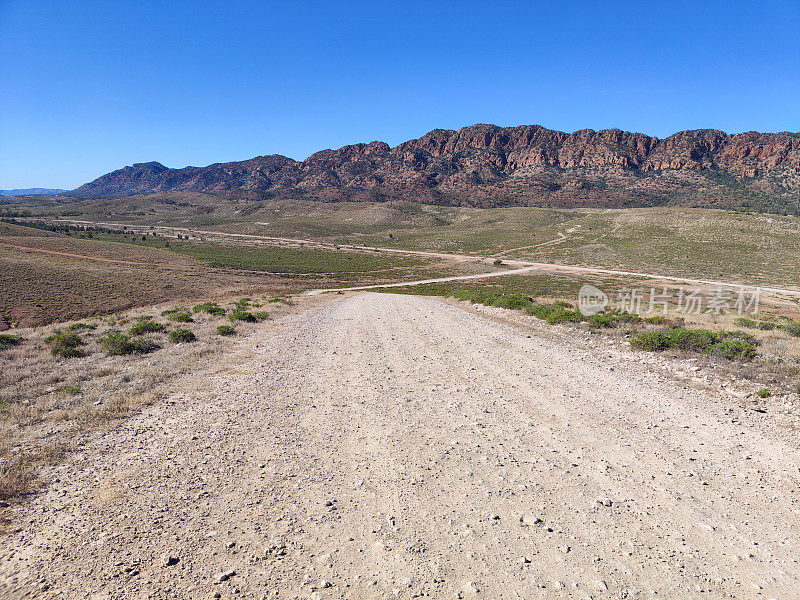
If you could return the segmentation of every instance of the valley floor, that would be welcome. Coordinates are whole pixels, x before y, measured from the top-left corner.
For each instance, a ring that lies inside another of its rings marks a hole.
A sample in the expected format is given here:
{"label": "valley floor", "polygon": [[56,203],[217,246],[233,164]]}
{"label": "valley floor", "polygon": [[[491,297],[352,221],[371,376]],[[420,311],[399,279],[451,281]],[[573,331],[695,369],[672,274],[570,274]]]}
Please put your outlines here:
{"label": "valley floor", "polygon": [[436,298],[363,293],[322,298],[305,311],[276,319],[269,328],[244,338],[211,376],[180,380],[171,395],[110,431],[96,434],[68,463],[49,470],[50,487],[13,510],[19,530],[5,536],[0,553],[0,597],[5,598],[525,598],[800,598],[800,453],[795,430],[780,425],[779,417],[748,411],[725,395],[697,389],[643,366],[633,353],[601,338],[568,340],[533,323],[527,330]]}

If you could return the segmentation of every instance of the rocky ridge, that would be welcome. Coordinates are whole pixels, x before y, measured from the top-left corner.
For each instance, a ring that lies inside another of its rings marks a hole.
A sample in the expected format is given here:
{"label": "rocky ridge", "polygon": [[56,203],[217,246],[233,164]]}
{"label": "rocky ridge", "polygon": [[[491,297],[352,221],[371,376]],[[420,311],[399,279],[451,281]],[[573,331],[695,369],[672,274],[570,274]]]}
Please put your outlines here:
{"label": "rocky ridge", "polygon": [[281,155],[260,156],[244,161],[171,169],[157,162],[139,163],[107,174],[68,193],[74,197],[118,197],[174,191],[201,192],[227,197],[258,200],[276,196],[297,195],[322,200],[409,200],[429,203],[479,206],[534,205],[635,206],[674,203],[709,205],[759,205],[765,203],[797,206],[800,201],[800,133],[746,133],[730,135],[716,130],[681,131],[664,139],[613,129],[600,131],[582,130],[569,134],[535,125],[504,128],[492,125],[479,124],[457,130],[436,130],[393,147],[379,141],[350,145],[334,150],[322,150],[299,162]]}

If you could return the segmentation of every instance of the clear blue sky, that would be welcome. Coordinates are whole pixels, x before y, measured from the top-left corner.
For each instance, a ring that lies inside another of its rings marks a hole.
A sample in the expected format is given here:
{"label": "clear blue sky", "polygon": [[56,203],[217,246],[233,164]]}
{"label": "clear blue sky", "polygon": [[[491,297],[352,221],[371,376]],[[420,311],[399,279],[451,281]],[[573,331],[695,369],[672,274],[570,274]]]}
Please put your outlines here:
{"label": "clear blue sky", "polygon": [[243,159],[276,152],[301,160],[316,150],[378,139],[393,145],[434,128],[456,128],[482,121],[502,125],[536,124],[567,131],[616,127],[664,137],[682,129],[717,128],[728,132],[800,130],[800,0],[728,2],[470,2],[377,2],[114,1],[0,0],[0,187],[73,187],[129,163],[156,160],[173,167]]}

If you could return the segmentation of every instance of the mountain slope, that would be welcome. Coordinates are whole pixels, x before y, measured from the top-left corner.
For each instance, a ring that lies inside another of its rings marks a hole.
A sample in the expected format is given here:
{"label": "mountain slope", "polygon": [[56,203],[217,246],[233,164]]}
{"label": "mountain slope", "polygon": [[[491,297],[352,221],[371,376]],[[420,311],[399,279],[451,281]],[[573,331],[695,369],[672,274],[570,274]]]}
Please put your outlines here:
{"label": "mountain slope", "polygon": [[300,195],[322,200],[410,200],[429,203],[484,206],[524,204],[615,206],[675,203],[798,207],[800,199],[800,133],[749,133],[730,135],[714,130],[683,131],[663,139],[614,129],[601,131],[583,130],[569,134],[537,126],[501,127],[480,124],[456,130],[436,130],[392,148],[382,141],[317,152],[301,162],[276,154],[243,161],[172,170],[156,162],[135,164],[102,176],[70,193],[80,197],[115,197],[177,190],[209,193],[227,197],[260,199],[277,195]]}

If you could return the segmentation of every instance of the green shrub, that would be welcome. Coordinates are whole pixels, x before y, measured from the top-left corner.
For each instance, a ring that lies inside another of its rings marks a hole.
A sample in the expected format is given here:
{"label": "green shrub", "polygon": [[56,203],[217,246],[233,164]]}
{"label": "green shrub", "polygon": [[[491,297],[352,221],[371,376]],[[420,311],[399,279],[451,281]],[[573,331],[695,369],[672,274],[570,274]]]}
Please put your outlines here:
{"label": "green shrub", "polygon": [[219,325],[216,330],[219,335],[228,336],[235,335],[236,331],[234,327],[227,325]]}
{"label": "green shrub", "polygon": [[255,318],[260,321],[269,319],[269,313],[265,311],[260,311],[262,312],[258,312],[252,313]]}
{"label": "green shrub", "polygon": [[684,327],[676,327],[666,331],[669,347],[684,350],[701,352],[719,341],[719,337],[713,332],[703,329],[692,330]]}
{"label": "green shrub", "polygon": [[784,331],[794,336],[800,337],[800,322],[792,322],[792,323],[781,325],[780,328]]}
{"label": "green shrub", "polygon": [[74,347],[70,347],[54,346],[51,350],[51,355],[66,358],[74,358],[81,357],[82,353],[79,349]]}
{"label": "green shrub", "polygon": [[235,307],[238,309],[245,309],[249,307],[251,303],[251,298],[247,297],[244,297],[234,303]]}
{"label": "green shrub", "polygon": [[73,332],[58,332],[49,336],[45,339],[45,343],[52,345],[56,345],[66,347],[74,347],[82,344],[82,340],[78,334]]}
{"label": "green shrub", "polygon": [[704,329],[693,330],[682,327],[676,327],[663,331],[644,332],[632,337],[630,341],[633,348],[649,351],[661,351],[669,349],[674,349],[697,352],[719,356],[730,359],[750,359],[756,355],[756,346],[750,341],[752,337],[743,332],[730,332],[718,334]]}
{"label": "green shrub", "polygon": [[169,333],[169,337],[170,341],[174,343],[191,342],[195,341],[196,337],[194,333],[187,329],[178,329]]}
{"label": "green shrub", "polygon": [[227,312],[224,308],[220,306],[215,302],[207,302],[193,306],[193,313],[205,312],[215,316],[219,315],[223,315]]}
{"label": "green shrub", "polygon": [[571,305],[564,302],[557,302],[553,304],[533,304],[525,309],[527,312],[545,321],[550,324],[576,322],[585,320],[582,314],[572,309]]}
{"label": "green shrub", "polygon": [[771,396],[771,391],[767,388],[762,388],[756,392],[756,395],[762,398],[767,398]]}
{"label": "green shrub", "polygon": [[174,314],[179,313],[184,313],[188,312],[186,308],[182,307],[175,307],[173,308],[162,311],[161,316],[163,316],[167,317]]}
{"label": "green shrub", "polygon": [[669,321],[662,315],[654,315],[654,316],[643,319],[646,323],[656,325],[663,325]]}
{"label": "green shrub", "polygon": [[137,353],[147,353],[159,348],[152,340],[145,338],[139,338],[133,339],[119,331],[111,331],[105,336],[100,338],[99,341],[102,345],[104,350],[112,355],[123,355]]}
{"label": "green shrub", "polygon": [[71,324],[68,328],[69,331],[81,330],[82,329],[89,330],[93,330],[97,328],[97,324],[90,324],[82,322]]}
{"label": "green shrub", "polygon": [[591,327],[600,328],[611,328],[623,324],[638,322],[642,321],[641,316],[631,313],[616,311],[610,311],[589,316],[585,319]]}
{"label": "green shrub", "polygon": [[256,317],[251,313],[247,311],[241,309],[237,309],[230,312],[229,319],[232,321],[255,322],[257,321]]}
{"label": "green shrub", "polygon": [[668,349],[670,345],[669,339],[666,333],[662,331],[653,331],[651,332],[646,332],[633,336],[630,340],[631,346],[638,349],[648,351],[662,351]]}
{"label": "green shrub", "polygon": [[81,356],[81,352],[76,348],[84,343],[78,334],[73,332],[58,332],[46,338],[44,342],[52,346],[51,351],[51,355],[66,358],[72,358]]}
{"label": "green shrub", "polygon": [[8,348],[11,346],[19,344],[22,340],[21,337],[8,334],[0,334],[0,351]]}
{"label": "green shrub", "polygon": [[754,345],[735,339],[730,340],[724,340],[710,346],[704,350],[704,354],[711,354],[721,356],[730,360],[737,359],[751,359],[756,356],[757,351]]}
{"label": "green shrub", "polygon": [[773,322],[769,321],[758,321],[745,317],[740,317],[736,319],[735,324],[738,326],[768,331],[779,327],[779,325]]}
{"label": "green shrub", "polygon": [[70,395],[78,395],[81,393],[81,389],[79,386],[75,385],[69,385],[64,388],[65,392]]}
{"label": "green shrub", "polygon": [[753,335],[746,332],[739,330],[731,332],[723,332],[720,336],[721,340],[738,340],[750,344],[754,346],[758,346],[760,342]]}
{"label": "green shrub", "polygon": [[164,325],[155,321],[148,319],[144,320],[141,320],[136,323],[129,329],[128,334],[130,336],[137,336],[145,333],[158,332],[162,331],[166,328]]}
{"label": "green shrub", "polygon": [[493,305],[508,309],[523,310],[532,305],[532,301],[530,298],[517,294],[503,294],[498,297]]}
{"label": "green shrub", "polygon": [[758,322],[752,319],[745,317],[740,317],[736,319],[735,324],[740,327],[757,328]]}
{"label": "green shrub", "polygon": [[187,312],[177,312],[167,316],[170,321],[182,323],[189,323],[194,321],[190,314]]}

